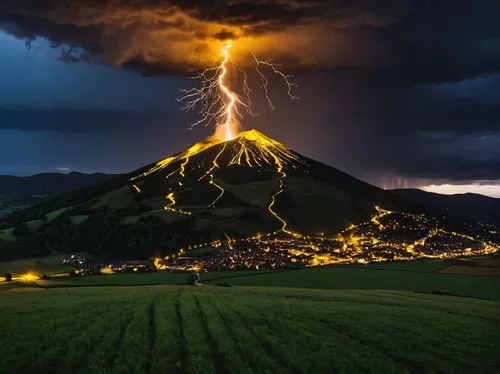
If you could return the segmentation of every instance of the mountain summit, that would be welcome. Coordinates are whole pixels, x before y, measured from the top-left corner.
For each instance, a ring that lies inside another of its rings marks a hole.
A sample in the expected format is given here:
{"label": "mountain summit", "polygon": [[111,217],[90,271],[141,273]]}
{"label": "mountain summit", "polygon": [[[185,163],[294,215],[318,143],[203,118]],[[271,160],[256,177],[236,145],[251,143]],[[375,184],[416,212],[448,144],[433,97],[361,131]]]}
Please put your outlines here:
{"label": "mountain summit", "polygon": [[209,169],[223,167],[228,167],[232,165],[237,165],[251,167],[266,167],[275,169],[281,171],[286,167],[293,165],[296,167],[301,163],[300,156],[295,153],[282,144],[275,140],[270,138],[256,130],[250,130],[241,133],[234,139],[227,141],[221,141],[215,140],[210,137],[201,142],[195,144],[186,150],[175,155],[166,158],[156,163],[154,167],[131,180],[137,180],[173,165],[179,166],[183,173],[190,159],[195,157],[200,154],[204,156],[204,160],[195,160],[203,162],[208,161]]}

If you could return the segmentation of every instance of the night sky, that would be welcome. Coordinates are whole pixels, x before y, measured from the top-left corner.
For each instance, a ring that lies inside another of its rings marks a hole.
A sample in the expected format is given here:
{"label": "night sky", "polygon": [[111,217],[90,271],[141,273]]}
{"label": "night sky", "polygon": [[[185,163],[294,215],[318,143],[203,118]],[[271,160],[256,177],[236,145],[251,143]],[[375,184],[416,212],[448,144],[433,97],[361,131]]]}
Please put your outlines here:
{"label": "night sky", "polygon": [[193,117],[182,112],[176,99],[180,88],[192,85],[189,76],[212,63],[221,42],[233,39],[235,63],[246,68],[251,63],[243,57],[249,48],[260,56],[282,62],[281,69],[296,76],[298,101],[289,100],[283,87],[273,83],[270,93],[277,108],[272,112],[259,107],[259,117],[243,119],[243,129],[256,128],[279,140],[300,153],[332,165],[357,177],[385,188],[421,187],[440,192],[476,192],[500,197],[500,4],[499,0],[441,1],[298,1],[294,0],[228,1],[114,1],[4,0],[0,5],[0,174],[26,175],[45,171],[126,172],[183,149],[211,133],[210,129],[198,128],[187,130]]}

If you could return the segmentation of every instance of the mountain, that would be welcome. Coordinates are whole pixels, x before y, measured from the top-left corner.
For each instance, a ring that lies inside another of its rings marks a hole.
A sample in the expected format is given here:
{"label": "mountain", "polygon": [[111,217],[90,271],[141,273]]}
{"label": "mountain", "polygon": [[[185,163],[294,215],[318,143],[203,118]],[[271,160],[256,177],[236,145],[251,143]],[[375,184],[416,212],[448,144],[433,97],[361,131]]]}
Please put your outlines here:
{"label": "mountain", "polygon": [[146,171],[131,178],[132,187],[137,191],[139,197],[147,202],[158,201],[165,211],[215,217],[227,215],[248,222],[248,227],[254,227],[248,233],[224,222],[220,223],[235,235],[250,234],[256,231],[264,232],[279,229],[310,233],[326,232],[333,233],[346,226],[369,216],[375,212],[374,206],[378,204],[394,207],[404,204],[403,200],[392,194],[358,180],[336,169],[300,155],[274,140],[255,130],[242,132],[236,139],[225,142],[213,142],[209,140],[196,144],[185,151],[162,160]]}
{"label": "mountain", "polygon": [[[279,142],[255,130],[240,133],[235,139],[226,142],[207,139],[194,145],[183,152],[173,155],[125,175],[119,176],[89,187],[65,193],[10,216],[3,220],[4,238],[13,239],[13,227],[25,224],[30,229],[31,240],[21,240],[25,244],[35,238],[40,247],[33,251],[72,250],[76,247],[91,246],[90,252],[94,251],[105,257],[146,257],[157,251],[174,251],[178,246],[194,242],[231,237],[245,237],[259,233],[276,232],[314,234],[334,234],[343,228],[366,219],[374,214],[376,205],[392,208],[409,208],[404,199],[354,178],[334,168],[305,157],[291,150]],[[73,238],[61,238],[63,231],[72,233]],[[108,228],[99,238],[93,235],[104,228]]]}
{"label": "mountain", "polygon": [[117,176],[114,175],[99,173],[88,174],[76,172],[71,172],[67,174],[59,173],[44,173],[23,177],[4,175],[0,175],[0,195],[26,194],[33,195],[37,195],[54,196],[61,193],[101,182]]}
{"label": "mountain", "polygon": [[21,177],[4,175],[0,175],[0,216],[21,208],[39,203],[45,199],[55,196],[62,193],[102,182],[116,176],[100,173],[88,174],[72,172],[68,174],[56,173],[44,173],[31,176]]}
{"label": "mountain", "polygon": [[[183,151],[134,171],[79,190],[64,193],[37,205],[11,215],[0,222],[0,260],[41,255],[54,252],[86,252],[102,259],[146,259],[156,255],[161,261],[155,261],[160,268],[191,269],[200,265],[195,260],[177,261],[196,250],[209,254],[202,267],[209,269],[244,267],[279,267],[297,264],[316,265],[344,262],[365,262],[449,255],[489,253],[495,248],[488,237],[480,240],[469,235],[445,230],[433,216],[426,216],[422,208],[397,194],[374,187],[334,168],[298,154],[281,143],[255,130],[241,133],[230,141],[221,141],[208,138]],[[485,227],[486,235],[494,236],[496,231]],[[164,256],[173,259],[173,263],[162,263]]]}
{"label": "mountain", "polygon": [[445,195],[414,189],[399,189],[391,191],[421,206],[426,212],[436,215],[449,217],[455,220],[472,221],[480,221],[497,225],[500,225],[500,199],[494,198],[472,193],[449,195]]}

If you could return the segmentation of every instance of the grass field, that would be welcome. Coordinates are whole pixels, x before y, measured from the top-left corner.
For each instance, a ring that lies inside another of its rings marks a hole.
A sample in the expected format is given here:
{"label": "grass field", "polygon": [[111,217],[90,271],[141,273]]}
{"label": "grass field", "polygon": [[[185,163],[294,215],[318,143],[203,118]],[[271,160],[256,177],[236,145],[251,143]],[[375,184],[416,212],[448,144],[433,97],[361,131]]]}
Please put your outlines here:
{"label": "grass field", "polygon": [[[440,294],[500,300],[500,281],[497,277],[456,275],[438,272],[448,263],[439,261],[417,261],[409,262],[362,265],[351,265],[342,267],[310,268],[295,270],[272,271],[264,270],[228,271],[201,273],[202,282],[213,285],[221,283],[237,286],[265,286],[296,288],[327,289],[388,289]],[[37,282],[43,287],[110,286],[167,285],[184,284],[188,276],[186,273],[159,272],[155,273],[128,273],[79,277],[57,277],[52,280]],[[0,262],[0,275],[8,272],[20,274],[30,271],[51,275],[74,270],[71,266],[61,264],[61,256],[53,256],[39,259],[31,259],[7,262]]]}
{"label": "grass field", "polygon": [[[500,341],[500,282],[499,278],[454,275],[438,273],[447,263],[431,261],[280,271],[247,271],[202,273],[203,287],[184,286],[187,274],[170,272],[118,274],[81,277],[58,277],[35,284],[0,283],[0,348],[0,373],[69,373],[316,373],[351,373],[360,372],[389,373],[438,372],[489,373],[498,372]],[[37,268],[55,273],[62,269],[59,256],[0,263],[0,273],[17,269]]]}
{"label": "grass field", "polygon": [[8,292],[0,292],[0,323],[2,354],[0,358],[0,372],[86,372],[119,373],[159,372],[168,373],[252,373],[417,372],[493,372],[498,328],[498,304],[492,301],[394,291],[369,290],[347,291],[241,287],[144,286],[56,289],[12,289]]}
{"label": "grass field", "polygon": [[[403,265],[398,265],[395,270],[382,270],[368,266],[363,268],[352,267],[338,268],[328,268],[276,271],[247,271],[202,273],[201,278],[204,283],[211,284],[223,283],[235,286],[264,286],[321,289],[386,289],[455,295],[460,296],[500,300],[500,280],[495,277],[468,276],[448,274],[427,271],[414,271],[401,269]],[[43,283],[46,287],[75,286],[157,285],[183,284],[188,276],[184,273],[159,272],[157,273],[101,275],[95,276],[67,278],[63,278]],[[423,264],[414,264],[418,269],[426,269]]]}

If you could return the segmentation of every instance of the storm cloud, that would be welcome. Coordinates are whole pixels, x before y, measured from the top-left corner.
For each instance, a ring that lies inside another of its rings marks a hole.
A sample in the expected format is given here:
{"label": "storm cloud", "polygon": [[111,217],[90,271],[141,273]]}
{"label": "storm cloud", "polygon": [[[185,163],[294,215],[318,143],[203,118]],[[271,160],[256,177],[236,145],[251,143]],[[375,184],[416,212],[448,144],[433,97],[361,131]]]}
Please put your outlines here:
{"label": "storm cloud", "polygon": [[239,57],[243,59],[245,50],[250,49],[267,57],[286,62],[286,69],[334,69],[358,72],[374,79],[381,79],[393,82],[407,81],[424,83],[460,80],[500,70],[500,2],[493,0],[483,0],[480,4],[469,1],[428,1],[406,0],[387,2],[376,0],[345,1],[341,0],[320,1],[272,0],[167,1],[155,0],[122,1],[110,0],[95,1],[85,0],[68,1],[52,0],[6,0],[0,6],[0,27],[26,42],[28,46],[39,37],[47,38],[56,46],[68,45],[60,57],[64,61],[71,62],[97,60],[107,64],[141,70],[145,75],[168,74],[187,75],[210,64],[216,55],[221,41],[226,39],[239,40],[234,47],[240,49]]}
{"label": "storm cloud", "polygon": [[[217,1],[187,0],[74,0],[3,0],[0,5],[0,29],[16,38],[33,52],[45,38],[60,55],[53,59],[73,64],[95,63],[135,71],[148,76],[164,75],[189,76],[213,63],[224,41],[233,40],[232,58],[239,65],[252,63],[248,51],[253,51],[261,58],[281,62],[282,70],[295,74],[301,99],[291,104],[283,93],[271,92],[277,103],[275,112],[246,120],[246,126],[263,129],[300,152],[346,170],[354,175],[381,185],[380,176],[452,181],[457,184],[479,181],[500,181],[500,4],[497,0],[467,1],[438,0],[434,1],[323,0],[221,0]],[[37,130],[82,134],[86,132],[124,129],[124,134],[138,122],[152,133],[167,126],[184,131],[189,121],[179,114],[175,93],[186,82],[169,77],[157,84],[137,82],[132,73],[110,79],[112,68],[97,72],[93,65],[93,74],[106,83],[102,89],[96,81],[83,93],[74,93],[78,88],[66,87],[65,78],[58,81],[60,107],[52,111],[38,108],[22,110],[2,106],[0,110],[0,129]],[[45,88],[54,93],[54,83],[63,68],[48,69],[54,75],[39,85],[41,92],[31,89],[30,82],[16,84],[13,76],[2,81],[6,87],[14,87],[21,101],[36,93],[37,103],[46,108],[57,97],[40,94]],[[90,105],[102,104],[105,109],[92,110],[72,104],[82,102],[84,96]],[[151,118],[142,115],[146,110],[166,109],[168,113]],[[155,157],[164,156],[170,147],[161,141]],[[5,89],[4,102],[16,95]],[[82,77],[83,73],[65,72],[64,78],[70,75]],[[199,138],[195,133],[182,147]],[[87,76],[74,81],[91,81]],[[159,138],[152,135],[150,145]],[[66,91],[73,94],[66,101]]]}

